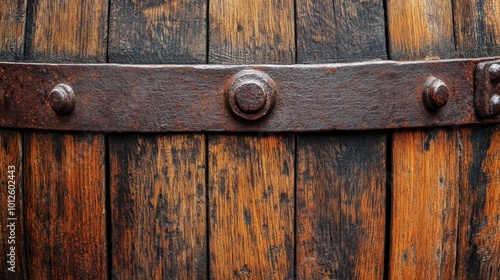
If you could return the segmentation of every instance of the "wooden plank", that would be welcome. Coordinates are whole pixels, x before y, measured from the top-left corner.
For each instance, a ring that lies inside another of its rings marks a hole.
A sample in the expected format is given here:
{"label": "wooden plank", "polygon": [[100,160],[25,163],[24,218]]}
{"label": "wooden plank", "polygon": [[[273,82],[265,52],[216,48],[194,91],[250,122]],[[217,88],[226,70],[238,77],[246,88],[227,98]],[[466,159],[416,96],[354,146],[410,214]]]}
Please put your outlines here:
{"label": "wooden plank", "polygon": [[[108,262],[106,232],[106,209],[105,138],[103,134],[83,133],[63,133],[35,132],[24,132],[25,146],[26,220],[28,267],[29,277],[35,279],[74,278],[108,279]],[[59,1],[41,0],[32,2],[28,8],[28,14],[26,52],[28,61],[49,62],[106,62],[106,42],[108,2],[95,0],[82,2],[77,0]]]}
{"label": "wooden plank", "polygon": [[0,279],[26,279],[26,267],[25,242],[23,187],[22,142],[22,135],[19,131],[0,130],[0,168],[3,168],[0,172],[0,194],[2,206],[0,213],[0,242],[1,246],[0,265]]}
{"label": "wooden plank", "polygon": [[40,133],[25,133],[25,171],[26,228],[28,239],[28,268],[30,278],[37,279],[85,278],[94,279],[107,279],[107,261],[105,228],[106,224],[105,217],[105,140],[102,134],[79,133],[71,134]]}
{"label": "wooden plank", "polygon": [[205,136],[197,134],[181,135],[121,135],[111,136],[109,140],[110,166],[111,173],[110,183],[112,223],[112,267],[113,278],[120,279],[203,279],[207,274],[205,166]]}
{"label": "wooden plank", "polygon": [[[424,278],[435,279],[455,279],[459,173],[458,167],[459,163],[458,134],[456,129],[448,130],[424,130],[396,132],[393,137],[392,153],[393,173],[391,208],[391,219],[389,279],[420,279]],[[388,0],[387,7],[390,58],[402,60],[448,58],[454,56],[454,45],[451,0],[432,0],[418,1]]]}
{"label": "wooden plank", "polygon": [[393,140],[393,154],[392,158],[393,166],[392,210],[392,224],[390,256],[390,279],[453,279],[455,275],[458,197],[459,173],[458,132],[455,128],[451,130],[437,129],[432,131],[416,131],[405,133],[395,133]]}
{"label": "wooden plank", "polygon": [[205,63],[206,59],[206,4],[207,0],[147,1],[136,0],[126,1],[111,0],[109,50],[109,62],[128,63],[151,63],[155,64],[166,63],[173,63],[177,64],[190,63],[194,64]]}
{"label": "wooden plank", "polygon": [[[294,181],[294,137],[290,135],[209,135],[208,156],[210,234],[209,238],[210,278],[221,279],[238,278],[267,279],[272,278],[289,279],[294,277]],[[239,64],[266,63],[291,63],[295,62],[294,6],[293,1],[280,0],[271,2],[262,0],[248,1],[215,0],[209,2],[209,63]]]}
{"label": "wooden plank", "polygon": [[234,136],[212,135],[209,138],[209,162],[210,234],[210,277],[216,279],[246,278],[257,279],[293,279],[294,241],[293,229],[294,201],[294,138],[289,136]]}
{"label": "wooden plank", "polygon": [[361,133],[349,133],[340,135],[300,135],[297,145],[297,273],[298,279],[382,279],[384,268],[385,207],[385,168],[386,138],[384,133],[373,133],[368,136]]}
{"label": "wooden plank", "polygon": [[500,126],[477,127],[462,128],[460,131],[462,139],[461,179],[460,200],[460,219],[458,255],[458,279],[494,279],[500,275],[500,172],[499,160],[500,154]]}
{"label": "wooden plank", "polygon": [[82,63],[101,62],[106,62],[108,6],[108,0],[91,0],[87,1],[73,0],[60,1],[44,0],[33,1],[32,6],[29,6],[29,19],[26,37],[27,41],[26,48],[27,59],[30,61],[41,62],[65,63],[78,62]]}
{"label": "wooden plank", "polygon": [[390,57],[391,59],[400,60],[432,59],[443,58],[450,58],[454,56],[454,38],[453,27],[452,6],[450,0],[387,0],[387,11]]}
{"label": "wooden plank", "polygon": [[24,55],[24,39],[26,16],[26,10],[27,0],[4,0],[0,8],[0,61],[13,61],[22,60]]}
{"label": "wooden plank", "polygon": [[349,62],[376,59],[386,59],[385,24],[383,1],[378,0],[371,0],[358,2],[338,0],[329,1],[300,0],[296,2],[297,12],[297,63]]}
{"label": "wooden plank", "polygon": [[244,1],[220,0],[210,0],[209,5],[209,63],[224,64],[255,64],[262,63],[268,64],[275,63],[282,64],[293,63],[295,60],[294,1],[283,0],[269,1],[264,0]]}
{"label": "wooden plank", "polygon": [[[462,147],[461,160],[461,173],[459,219],[459,233],[457,251],[457,275],[457,279],[496,279],[500,274],[500,183],[499,179],[500,161],[500,148],[499,144],[500,126],[485,126],[465,127],[460,129]],[[454,17],[457,48],[460,56],[476,57],[500,55],[500,39],[500,2],[489,0],[485,1],[467,0],[458,1],[454,0]]]}
{"label": "wooden plank", "polygon": [[[297,138],[297,170],[296,187],[297,191],[296,228],[296,271],[298,279],[382,279],[384,271],[384,242],[385,236],[386,138],[384,133],[357,133],[335,134],[299,134]],[[297,4],[297,60],[302,63],[347,62],[381,58],[386,58],[385,28],[383,2],[378,0],[363,1],[359,3],[347,1],[321,1],[299,0]]]}
{"label": "wooden plank", "polygon": [[460,57],[468,57],[497,56],[500,52],[500,2],[496,0],[452,0],[453,4],[453,14],[457,53]]}

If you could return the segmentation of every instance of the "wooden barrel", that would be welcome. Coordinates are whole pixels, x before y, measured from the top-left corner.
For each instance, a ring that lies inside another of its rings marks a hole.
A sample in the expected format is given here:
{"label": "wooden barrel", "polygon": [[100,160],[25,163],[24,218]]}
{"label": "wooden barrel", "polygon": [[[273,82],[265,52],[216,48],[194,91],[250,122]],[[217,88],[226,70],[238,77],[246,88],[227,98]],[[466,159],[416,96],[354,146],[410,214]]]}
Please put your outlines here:
{"label": "wooden barrel", "polygon": [[[264,132],[168,132],[154,133],[27,129],[11,127],[0,128],[0,230],[0,278],[5,279],[314,279],[500,279],[500,126],[493,124],[458,125],[445,127],[342,131]],[[432,60],[500,56],[500,2],[496,0],[299,0],[293,1],[163,0],[3,0],[0,4],[0,60],[4,62],[158,64],[306,64],[347,63],[374,60]],[[0,110],[6,110],[6,92],[0,90]],[[32,88],[42,94],[49,89]]]}

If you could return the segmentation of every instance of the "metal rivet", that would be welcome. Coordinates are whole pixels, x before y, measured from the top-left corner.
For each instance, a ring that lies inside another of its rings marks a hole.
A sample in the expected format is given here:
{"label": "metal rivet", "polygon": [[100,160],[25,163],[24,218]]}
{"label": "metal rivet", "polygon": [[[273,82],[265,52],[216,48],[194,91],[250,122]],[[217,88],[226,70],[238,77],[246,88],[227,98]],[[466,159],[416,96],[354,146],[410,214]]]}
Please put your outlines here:
{"label": "metal rivet", "polygon": [[489,68],[489,77],[492,82],[500,82],[500,64],[492,64]]}
{"label": "metal rivet", "polygon": [[70,85],[62,84],[57,84],[54,88],[50,93],[48,99],[51,106],[54,111],[58,114],[67,114],[71,113],[74,109],[75,105],[75,95],[73,90]]}
{"label": "metal rivet", "polygon": [[447,104],[449,97],[449,89],[447,85],[441,80],[435,77],[430,77],[427,81],[424,86],[423,95],[423,101],[425,106],[428,110],[435,111]]}
{"label": "metal rivet", "polygon": [[235,115],[247,120],[255,120],[261,118],[267,114],[273,106],[276,93],[276,87],[274,82],[268,75],[263,72],[254,70],[243,70],[234,76],[227,91],[226,97],[229,108]]}

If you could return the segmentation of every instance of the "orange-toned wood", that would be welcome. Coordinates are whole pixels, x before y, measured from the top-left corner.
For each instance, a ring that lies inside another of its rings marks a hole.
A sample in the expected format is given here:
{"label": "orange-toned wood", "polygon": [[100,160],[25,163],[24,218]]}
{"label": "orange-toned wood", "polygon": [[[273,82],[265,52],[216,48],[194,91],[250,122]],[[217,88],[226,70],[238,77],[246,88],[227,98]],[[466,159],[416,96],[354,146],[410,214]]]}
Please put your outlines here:
{"label": "orange-toned wood", "polygon": [[147,1],[137,0],[129,1],[111,0],[109,48],[109,62],[129,63],[151,63],[155,64],[166,63],[188,63],[197,64],[206,62],[206,35],[207,31],[206,24],[206,0]]}
{"label": "orange-toned wood", "polygon": [[16,131],[4,130],[0,130],[0,168],[2,168],[0,172],[0,195],[2,205],[0,213],[0,246],[1,250],[0,261],[0,279],[26,279],[26,269],[24,217],[23,185],[22,142],[22,134]]}
{"label": "orange-toned wood", "polygon": [[216,279],[248,278],[253,279],[293,279],[294,241],[293,222],[294,216],[294,139],[290,136],[224,136],[210,135],[209,140],[209,150],[208,167],[209,173],[210,257],[210,277]]}
{"label": "orange-toned wood", "polygon": [[222,0],[210,0],[209,5],[209,63],[236,64],[277,63],[282,64],[293,63],[295,59],[294,2],[285,0],[268,1],[264,0],[244,1]]}
{"label": "orange-toned wood", "polygon": [[31,17],[28,22],[27,35],[27,57],[30,61],[47,62],[105,62],[106,58],[108,7],[108,0],[90,0],[86,1],[72,0],[62,1],[44,0],[34,1],[34,3],[29,7]]}
{"label": "orange-toned wood", "polygon": [[494,0],[453,0],[453,15],[457,54],[464,57],[498,56],[500,53],[500,1]]}
{"label": "orange-toned wood", "polygon": [[384,133],[377,133],[367,136],[361,133],[348,133],[341,135],[300,135],[297,144],[297,229],[297,275],[299,279],[382,279],[384,271],[385,207],[386,167],[385,163],[386,143]]}
{"label": "orange-toned wood", "polygon": [[452,5],[450,0],[387,0],[388,36],[390,53],[389,58],[397,60],[436,59],[440,58],[450,58],[454,56],[454,37],[453,28]]}
{"label": "orange-toned wood", "polygon": [[462,141],[461,181],[460,198],[460,218],[458,255],[458,279],[496,279],[500,274],[500,159],[500,126],[488,126],[486,127],[476,127],[464,128],[460,130]]}
{"label": "orange-toned wood", "polygon": [[112,228],[112,265],[113,277],[117,279],[203,279],[207,274],[207,257],[205,173],[205,136],[196,134],[187,135],[156,135],[152,136],[142,135],[121,135],[111,136],[109,140],[110,166],[110,181]]}
{"label": "orange-toned wood", "polygon": [[5,61],[22,60],[24,55],[24,39],[26,16],[26,8],[27,0],[3,0],[0,6],[0,60]]}
{"label": "orange-toned wood", "polygon": [[77,278],[100,279],[107,279],[107,264],[105,223],[105,138],[100,134],[80,133],[59,135],[61,134],[38,132],[40,133],[26,133],[24,141],[25,157],[26,228],[28,243],[28,276],[33,279],[73,279]]}
{"label": "orange-toned wood", "polygon": [[392,219],[389,275],[391,279],[453,279],[455,274],[458,200],[459,170],[458,131],[454,129],[449,130],[438,129],[431,131],[416,131],[405,133],[395,133],[393,140],[393,156]]}

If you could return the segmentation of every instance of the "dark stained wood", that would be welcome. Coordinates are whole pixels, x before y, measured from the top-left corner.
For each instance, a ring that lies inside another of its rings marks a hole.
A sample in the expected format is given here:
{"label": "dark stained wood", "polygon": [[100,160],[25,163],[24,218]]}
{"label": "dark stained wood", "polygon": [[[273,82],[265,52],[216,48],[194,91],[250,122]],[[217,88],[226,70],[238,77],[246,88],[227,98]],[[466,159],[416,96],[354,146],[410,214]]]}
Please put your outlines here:
{"label": "dark stained wood", "polygon": [[26,133],[24,137],[25,159],[26,227],[28,242],[28,267],[30,279],[64,279],[68,278],[107,279],[107,262],[105,229],[106,225],[105,216],[105,140],[103,135],[86,133],[65,134],[45,133]]}
{"label": "dark stained wood", "polygon": [[469,57],[496,56],[500,54],[500,2],[493,0],[452,0],[453,6],[453,15],[457,54],[462,57]]}
{"label": "dark stained wood", "polygon": [[82,63],[101,62],[106,62],[108,6],[108,0],[90,0],[86,1],[74,0],[57,1],[49,0],[30,1],[32,6],[28,7],[30,17],[27,29],[27,41],[26,58],[31,61],[42,62],[49,62],[70,63],[78,62]]}
{"label": "dark stained wood", "polygon": [[[73,278],[108,279],[108,260],[106,232],[106,205],[105,135],[85,132],[79,133],[60,133],[28,131],[24,133],[25,165],[26,221],[28,276],[34,279],[69,279]],[[26,52],[28,61],[49,62],[106,62],[106,42],[108,2],[95,0],[87,1],[59,1],[41,0],[30,2],[28,9],[27,37]],[[48,92],[52,88],[46,89],[37,88],[37,92]]]}
{"label": "dark stained wood", "polygon": [[206,59],[206,4],[207,0],[179,0],[175,1],[139,0],[126,1],[116,0],[111,0],[109,48],[109,62],[128,63],[151,63],[155,64],[168,63],[190,63],[194,64],[205,63]]}
{"label": "dark stained wood", "polygon": [[393,167],[392,205],[390,255],[390,279],[453,279],[455,275],[457,224],[459,173],[458,132],[455,128],[450,130],[436,129],[431,131],[415,131],[403,133],[395,133],[393,137],[392,157]]}
{"label": "dark stained wood", "polygon": [[383,2],[379,0],[355,1],[332,0],[328,1],[306,0],[296,0],[297,14],[297,63],[348,62],[386,58],[385,25]]}
{"label": "dark stained wood", "polygon": [[210,223],[210,277],[216,279],[248,278],[257,279],[293,279],[294,241],[293,229],[294,209],[294,138],[289,136],[232,136],[210,135],[208,166],[209,173]]}
{"label": "dark stained wood", "polygon": [[496,279],[500,274],[500,171],[500,126],[495,126],[461,128],[460,132],[462,139],[461,175],[460,204],[460,218],[458,256],[458,279]]}
{"label": "dark stained wood", "polygon": [[297,273],[298,279],[381,279],[384,271],[385,195],[385,167],[386,140],[384,133],[376,133],[369,136],[359,133],[349,133],[340,135],[300,135],[297,145]]}
{"label": "dark stained wood", "polygon": [[109,140],[111,177],[110,182],[112,226],[112,269],[113,279],[203,279],[207,274],[207,266],[205,168],[205,136],[197,134],[187,135],[121,135],[111,136]]}
{"label": "dark stained wood", "polygon": [[4,0],[0,6],[0,61],[7,61],[22,60],[24,55],[24,39],[26,16],[26,8],[27,0]]}
{"label": "dark stained wood", "polygon": [[387,0],[387,26],[389,39],[390,58],[397,60],[408,60],[449,58],[453,57],[455,48],[454,41],[452,9],[452,5],[450,0]]}
{"label": "dark stained wood", "polygon": [[[458,209],[459,165],[458,129],[444,130],[437,129],[396,132],[393,137],[392,154],[393,181],[392,186],[390,246],[389,265],[389,279],[455,279]],[[398,0],[388,0],[387,7],[390,58],[402,60],[450,58],[454,56],[455,48],[453,34],[451,1],[447,0],[412,0],[408,1]]]}
{"label": "dark stained wood", "polygon": [[222,0],[210,0],[209,5],[209,63],[222,64],[253,64],[264,63],[269,64],[273,63],[282,64],[293,63],[295,60],[294,1],[284,0],[268,1],[264,0],[244,1]]}
{"label": "dark stained wood", "polygon": [[[0,279],[26,279],[25,231],[24,226],[25,221],[24,216],[23,181],[22,148],[22,135],[19,131],[0,130],[0,168],[3,168],[0,172],[0,196],[2,199],[2,205],[0,213],[0,253]],[[12,257],[15,262],[10,262]]]}

